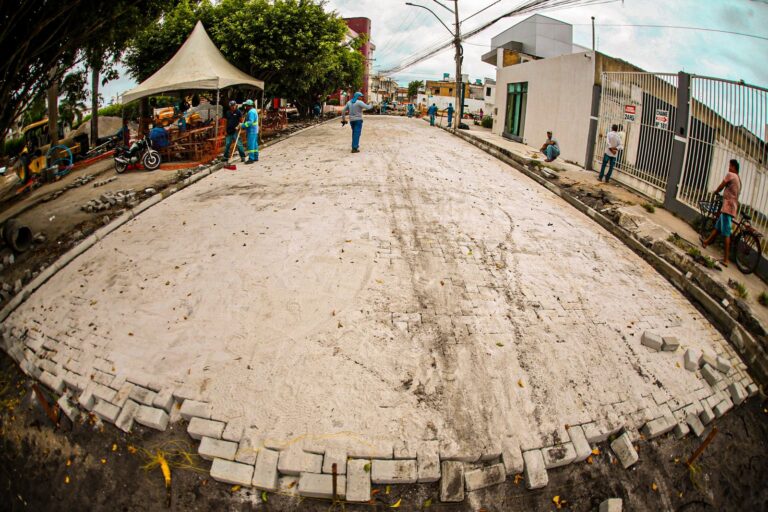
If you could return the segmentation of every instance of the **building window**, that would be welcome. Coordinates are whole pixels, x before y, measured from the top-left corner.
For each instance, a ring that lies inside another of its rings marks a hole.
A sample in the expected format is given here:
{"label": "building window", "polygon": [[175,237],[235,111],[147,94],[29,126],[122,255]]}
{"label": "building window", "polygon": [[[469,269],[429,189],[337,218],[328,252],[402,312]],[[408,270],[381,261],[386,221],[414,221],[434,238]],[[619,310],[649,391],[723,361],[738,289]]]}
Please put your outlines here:
{"label": "building window", "polygon": [[516,140],[522,141],[524,134],[525,114],[526,112],[528,85],[527,81],[520,83],[512,83],[507,85],[507,98],[505,124],[505,134]]}
{"label": "building window", "polygon": [[490,97],[492,93],[491,94],[491,89],[492,88],[488,87],[486,89],[486,97]]}

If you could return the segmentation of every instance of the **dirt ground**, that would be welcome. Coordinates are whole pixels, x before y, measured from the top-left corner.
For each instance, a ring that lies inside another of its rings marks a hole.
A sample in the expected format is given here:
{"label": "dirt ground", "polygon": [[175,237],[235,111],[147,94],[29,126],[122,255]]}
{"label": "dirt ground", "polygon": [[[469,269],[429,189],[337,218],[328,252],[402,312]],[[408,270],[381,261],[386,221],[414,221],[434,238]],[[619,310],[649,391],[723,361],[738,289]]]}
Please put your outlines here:
{"label": "dirt ground", "polygon": [[[152,510],[313,511],[343,510],[329,501],[301,499],[290,494],[296,489],[263,495],[214,482],[202,470],[210,464],[191,454],[188,470],[172,467],[171,504],[169,509],[160,468],[143,469],[149,459],[144,450],[183,448],[194,452],[180,422],[163,434],[138,427],[128,436],[112,426],[96,427],[89,421],[73,425],[64,417],[56,430],[31,392],[31,384],[3,353],[0,357],[0,502],[7,511],[45,510],[140,511]],[[768,510],[766,447],[768,443],[768,405],[755,397],[717,422],[718,433],[695,464],[699,471],[693,474],[684,463],[701,441],[691,436],[679,442],[671,436],[639,444],[640,462],[628,471],[614,463],[606,443],[599,445],[600,455],[594,456],[592,464],[583,463],[549,471],[550,484],[540,491],[526,491],[522,480],[507,479],[504,484],[470,494],[462,504],[440,504],[438,484],[403,486],[378,486],[373,504],[345,505],[347,512],[384,510],[401,500],[400,510],[469,511],[548,511],[557,509],[552,499],[559,495],[563,510],[593,512],[608,497],[622,497],[625,511],[749,511]]]}

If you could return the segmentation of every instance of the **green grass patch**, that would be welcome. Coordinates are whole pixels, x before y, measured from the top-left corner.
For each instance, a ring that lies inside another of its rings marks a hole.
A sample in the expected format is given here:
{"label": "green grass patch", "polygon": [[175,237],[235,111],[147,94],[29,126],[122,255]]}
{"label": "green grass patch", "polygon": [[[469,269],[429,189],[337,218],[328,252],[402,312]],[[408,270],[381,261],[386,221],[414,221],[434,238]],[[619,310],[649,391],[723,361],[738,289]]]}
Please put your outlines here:
{"label": "green grass patch", "polygon": [[702,255],[700,250],[696,247],[688,247],[686,251],[688,255],[694,258],[700,258]]}
{"label": "green grass patch", "polygon": [[740,282],[734,282],[734,283],[733,287],[739,297],[743,299],[747,299],[748,295],[748,292],[744,284]]}
{"label": "green grass patch", "polygon": [[762,305],[766,307],[768,307],[768,292],[764,291],[758,296],[758,302]]}

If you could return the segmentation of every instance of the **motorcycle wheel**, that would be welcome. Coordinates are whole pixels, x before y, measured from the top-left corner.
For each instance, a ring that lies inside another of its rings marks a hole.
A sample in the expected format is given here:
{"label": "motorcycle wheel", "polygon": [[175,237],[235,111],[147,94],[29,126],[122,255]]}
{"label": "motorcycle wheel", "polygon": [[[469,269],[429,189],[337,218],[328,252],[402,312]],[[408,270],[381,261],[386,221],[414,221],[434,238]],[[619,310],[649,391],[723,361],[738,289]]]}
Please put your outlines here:
{"label": "motorcycle wheel", "polygon": [[142,159],[142,164],[146,170],[156,170],[160,166],[161,160],[160,154],[153,150],[151,150],[146,152]]}
{"label": "motorcycle wheel", "polygon": [[124,172],[127,169],[128,165],[126,162],[120,161],[117,159],[114,160],[114,165],[116,172],[120,174]]}

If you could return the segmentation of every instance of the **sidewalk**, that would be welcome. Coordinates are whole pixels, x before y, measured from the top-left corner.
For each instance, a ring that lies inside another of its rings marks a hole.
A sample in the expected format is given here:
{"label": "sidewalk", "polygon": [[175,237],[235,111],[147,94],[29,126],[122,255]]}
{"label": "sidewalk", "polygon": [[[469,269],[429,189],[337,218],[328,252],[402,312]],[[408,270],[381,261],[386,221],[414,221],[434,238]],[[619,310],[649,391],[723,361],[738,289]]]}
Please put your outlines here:
{"label": "sidewalk", "polygon": [[[575,164],[559,160],[545,164],[543,155],[535,148],[509,140],[479,127],[471,126],[469,131],[461,130],[462,134],[482,141],[510,153],[513,159],[530,168],[544,168],[543,172],[548,178],[555,179],[558,186],[583,200],[602,213],[615,209],[618,224],[641,239],[645,238],[657,242],[670,242],[674,233],[683,240],[674,245],[685,251],[696,247],[704,255],[715,260],[722,258],[722,250],[717,245],[702,249],[698,240],[698,234],[691,225],[655,204],[652,213],[642,206],[653,204],[650,200],[616,182],[607,184],[597,180],[597,172],[586,170]],[[755,274],[743,275],[732,262],[727,269],[717,266],[714,270],[697,263],[698,269],[713,281],[723,286],[731,295],[730,303],[735,303],[740,299],[748,305],[750,311],[762,326],[768,326],[768,308],[757,302],[760,294],[768,291],[768,285]],[[739,297],[728,281],[742,283],[747,292],[746,298]]]}

